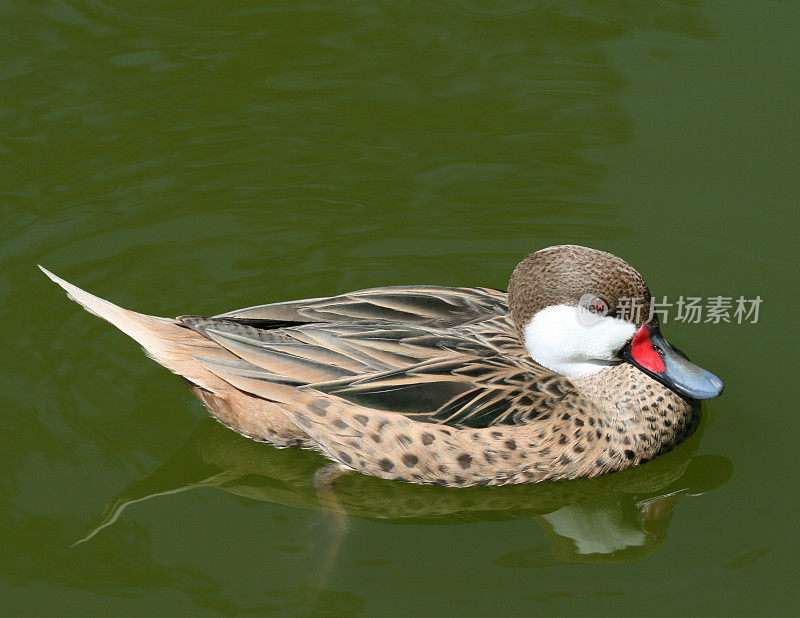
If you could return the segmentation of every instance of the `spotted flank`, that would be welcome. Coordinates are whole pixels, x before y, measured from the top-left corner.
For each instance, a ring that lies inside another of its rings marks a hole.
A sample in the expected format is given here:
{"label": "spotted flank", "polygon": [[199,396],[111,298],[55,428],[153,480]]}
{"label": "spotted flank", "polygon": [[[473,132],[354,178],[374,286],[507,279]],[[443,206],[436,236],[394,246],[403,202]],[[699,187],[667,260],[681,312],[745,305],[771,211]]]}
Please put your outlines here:
{"label": "spotted flank", "polygon": [[[650,295],[642,278],[632,267],[613,255],[575,245],[544,249],[528,257],[515,269],[507,293],[492,289],[404,286],[371,289],[332,297],[262,305],[210,317],[189,316],[167,319],[130,312],[89,294],[44,271],[89,311],[111,322],[136,339],[153,359],[183,377],[216,418],[241,434],[273,444],[317,449],[348,470],[393,480],[447,486],[497,485],[594,476],[640,464],[670,449],[692,433],[700,420],[698,403],[672,383],[683,384],[673,375],[658,375],[639,366],[635,357],[624,360],[635,332],[638,342],[645,333],[655,342],[660,335],[656,323],[641,321],[622,327],[613,311],[622,296]],[[588,292],[610,310],[600,328],[574,328],[566,320],[581,316],[579,302]],[[716,376],[691,386],[691,393],[712,389]],[[546,312],[549,322],[535,317],[552,306],[565,309]],[[686,369],[676,360],[674,372]]]}

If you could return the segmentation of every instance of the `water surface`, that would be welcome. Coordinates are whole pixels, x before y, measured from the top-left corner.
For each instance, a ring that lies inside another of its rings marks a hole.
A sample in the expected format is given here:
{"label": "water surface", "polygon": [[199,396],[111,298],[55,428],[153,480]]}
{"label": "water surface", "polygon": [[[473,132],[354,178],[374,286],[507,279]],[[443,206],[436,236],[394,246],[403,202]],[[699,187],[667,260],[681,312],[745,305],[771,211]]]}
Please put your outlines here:
{"label": "water surface", "polygon": [[[275,610],[298,614],[535,613],[781,614],[795,604],[791,589],[797,564],[797,416],[789,387],[796,382],[797,233],[800,6],[795,2],[373,2],[211,3],[5,0],[0,7],[0,314],[4,328],[0,378],[2,413],[0,606],[17,615],[156,612],[212,615]],[[346,476],[338,490],[345,517],[329,513],[310,483],[321,456],[253,444],[216,425],[176,378],[143,357],[137,345],[65,299],[34,267],[37,263],[121,305],[157,315],[213,314],[248,305],[407,282],[504,288],[513,267],[528,251],[569,241],[620,254],[644,273],[655,295],[763,297],[758,324],[664,324],[664,334],[727,382],[724,396],[705,405],[701,431],[674,452],[629,472],[593,480],[537,486],[448,490]]]}

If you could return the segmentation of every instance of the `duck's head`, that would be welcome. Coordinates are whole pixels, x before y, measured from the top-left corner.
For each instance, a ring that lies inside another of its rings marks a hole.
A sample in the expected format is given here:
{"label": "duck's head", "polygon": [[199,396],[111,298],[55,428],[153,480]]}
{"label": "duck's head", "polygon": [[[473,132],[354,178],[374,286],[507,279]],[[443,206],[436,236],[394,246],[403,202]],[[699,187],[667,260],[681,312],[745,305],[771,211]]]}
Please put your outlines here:
{"label": "duck's head", "polygon": [[609,253],[576,245],[561,245],[540,250],[528,256],[515,269],[509,284],[509,307],[520,336],[532,358],[540,364],[558,373],[572,377],[593,375],[621,362],[629,363],[682,396],[697,399],[715,398],[723,391],[723,383],[718,377],[692,363],[662,337],[656,317],[651,315],[651,294],[642,276],[625,261]]}

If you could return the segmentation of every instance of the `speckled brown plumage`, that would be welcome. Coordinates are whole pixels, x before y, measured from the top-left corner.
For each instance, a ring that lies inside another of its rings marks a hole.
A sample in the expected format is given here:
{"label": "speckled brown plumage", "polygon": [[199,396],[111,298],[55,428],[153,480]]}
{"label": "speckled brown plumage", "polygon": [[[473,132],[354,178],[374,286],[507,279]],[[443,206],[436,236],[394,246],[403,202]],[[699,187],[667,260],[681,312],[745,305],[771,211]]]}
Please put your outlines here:
{"label": "speckled brown plumage", "polygon": [[274,304],[240,310],[210,318],[189,316],[168,320],[125,311],[51,276],[90,311],[114,323],[141,343],[153,358],[187,380],[195,393],[220,421],[244,435],[281,446],[316,448],[346,468],[387,479],[448,486],[498,485],[593,476],[634,466],[669,450],[693,432],[699,421],[699,407],[624,362],[587,377],[569,379],[533,362],[520,339],[520,329],[537,311],[554,304],[576,305],[586,293],[604,298],[614,313],[621,297],[642,298],[642,323],[649,315],[649,290],[638,272],[618,257],[592,249],[570,245],[545,249],[530,255],[516,267],[507,293],[489,289],[406,286],[365,290],[335,297]]}
{"label": "speckled brown plumage", "polygon": [[[320,397],[292,409],[292,415],[331,458],[356,471],[384,478],[428,484],[458,486],[497,485],[594,476],[635,466],[671,449],[695,431],[700,419],[699,409],[652,380],[642,388],[635,369],[620,365],[610,369],[612,375],[607,384],[599,388],[593,384],[577,384],[574,393],[523,425],[506,426],[498,425],[477,429],[455,428],[440,424],[415,421],[403,415],[374,411],[366,415],[360,406]],[[615,401],[612,406],[597,405],[607,397]]]}

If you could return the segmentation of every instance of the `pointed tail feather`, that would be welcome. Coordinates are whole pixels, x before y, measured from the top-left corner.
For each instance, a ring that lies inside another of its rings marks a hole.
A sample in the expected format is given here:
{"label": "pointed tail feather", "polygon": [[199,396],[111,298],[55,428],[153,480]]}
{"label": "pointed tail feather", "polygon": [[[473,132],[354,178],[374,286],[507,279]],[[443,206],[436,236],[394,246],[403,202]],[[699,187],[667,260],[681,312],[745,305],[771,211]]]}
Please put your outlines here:
{"label": "pointed tail feather", "polygon": [[163,343],[155,333],[160,327],[162,330],[170,325],[178,325],[172,320],[138,313],[124,309],[110,302],[93,295],[62,279],[39,264],[40,269],[53,281],[66,291],[69,297],[78,303],[91,313],[109,322],[134,339],[147,350],[153,354],[157,354],[159,348],[163,347]]}
{"label": "pointed tail feather", "polygon": [[236,358],[219,345],[171,319],[143,314],[124,309],[108,301],[93,295],[64,280],[40,265],[40,269],[53,281],[66,291],[69,297],[77,302],[91,313],[109,322],[138,342],[145,350],[148,355],[169,370],[182,376],[198,386],[213,391],[228,390],[229,385],[198,363],[192,356],[198,354],[232,361]]}

